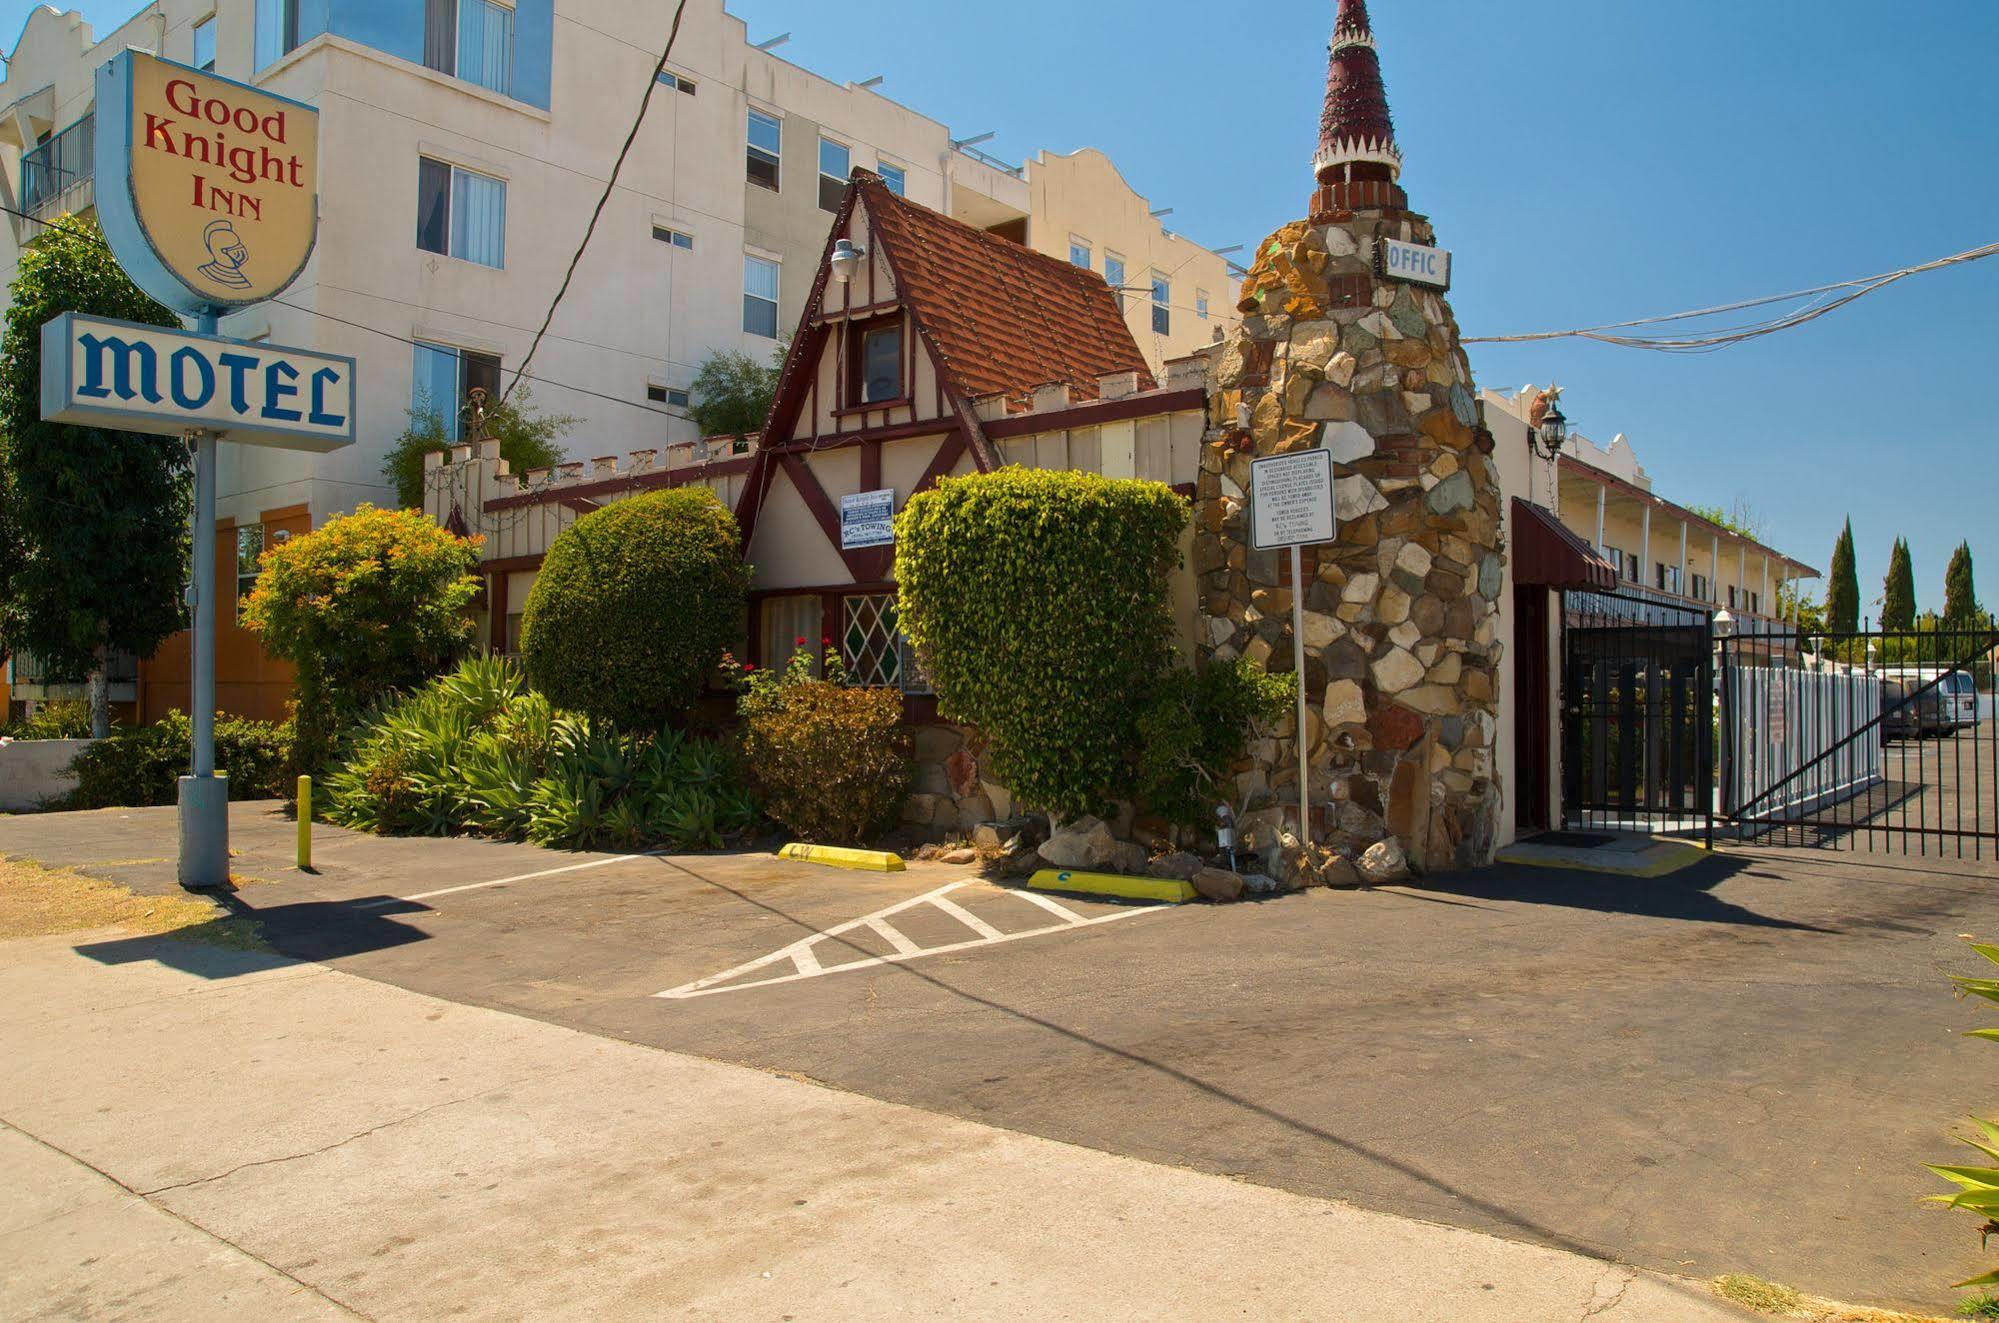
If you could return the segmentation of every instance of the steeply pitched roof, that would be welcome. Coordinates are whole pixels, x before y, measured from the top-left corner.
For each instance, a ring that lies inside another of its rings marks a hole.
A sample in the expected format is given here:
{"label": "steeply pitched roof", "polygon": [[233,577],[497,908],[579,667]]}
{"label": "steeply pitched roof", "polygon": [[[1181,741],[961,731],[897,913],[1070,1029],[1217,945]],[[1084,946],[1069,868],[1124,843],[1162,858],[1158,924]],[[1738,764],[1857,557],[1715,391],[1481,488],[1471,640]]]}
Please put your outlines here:
{"label": "steeply pitched roof", "polygon": [[1322,184],[1336,182],[1340,166],[1352,162],[1368,162],[1382,165],[1399,175],[1401,163],[1375,41],[1365,0],[1340,0],[1330,52],[1327,91],[1315,169]]}
{"label": "steeply pitched roof", "polygon": [[1100,376],[1137,371],[1142,389],[1156,384],[1127,324],[1116,295],[1097,274],[968,225],[895,195],[875,174],[857,170],[854,181],[896,276],[900,295],[930,339],[958,391],[966,397],[999,394],[1022,396],[1045,384],[1069,383],[1073,400],[1095,399]]}

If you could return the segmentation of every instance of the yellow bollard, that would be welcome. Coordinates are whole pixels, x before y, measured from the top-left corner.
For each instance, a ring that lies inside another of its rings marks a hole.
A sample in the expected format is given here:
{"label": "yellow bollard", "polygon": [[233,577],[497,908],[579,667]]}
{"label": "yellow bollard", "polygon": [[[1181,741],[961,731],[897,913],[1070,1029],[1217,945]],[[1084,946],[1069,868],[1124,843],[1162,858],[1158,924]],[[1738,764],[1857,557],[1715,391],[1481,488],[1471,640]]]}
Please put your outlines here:
{"label": "yellow bollard", "polygon": [[310,871],[312,854],[312,781],[310,776],[302,775],[297,780],[297,868],[302,871]]}

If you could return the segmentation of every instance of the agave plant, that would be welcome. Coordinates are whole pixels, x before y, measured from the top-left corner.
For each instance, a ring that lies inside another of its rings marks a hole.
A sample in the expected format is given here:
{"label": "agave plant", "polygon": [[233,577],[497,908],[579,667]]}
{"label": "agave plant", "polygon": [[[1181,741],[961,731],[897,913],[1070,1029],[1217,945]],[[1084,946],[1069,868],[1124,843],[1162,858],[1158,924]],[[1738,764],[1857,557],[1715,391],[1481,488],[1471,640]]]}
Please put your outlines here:
{"label": "agave plant", "polygon": [[[1929,1170],[1958,1187],[1957,1193],[1932,1196],[1931,1201],[1975,1214],[1985,1220],[1981,1230],[1981,1244],[1999,1229],[1999,1165],[1929,1165]],[[1964,1142],[1994,1164],[1999,1164],[1999,1125],[1974,1117],[1973,1122],[1983,1138],[1965,1138]],[[1999,978],[1952,976],[1962,996],[1976,996],[1999,1004]],[[1999,1285],[1999,1269],[1956,1284],[1966,1288]],[[1989,962],[1999,966],[1999,946],[1972,942],[1970,947]],[[1967,1036],[1999,1042],[1999,1027],[1969,1031]]]}

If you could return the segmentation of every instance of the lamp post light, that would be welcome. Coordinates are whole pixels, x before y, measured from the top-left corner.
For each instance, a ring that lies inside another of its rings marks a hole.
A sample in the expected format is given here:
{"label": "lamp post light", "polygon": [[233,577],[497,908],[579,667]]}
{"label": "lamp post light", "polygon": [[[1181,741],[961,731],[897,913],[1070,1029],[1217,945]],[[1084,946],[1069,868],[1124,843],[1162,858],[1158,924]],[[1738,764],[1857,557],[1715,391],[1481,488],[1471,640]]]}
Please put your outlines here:
{"label": "lamp post light", "polygon": [[[1536,411],[1540,413],[1539,422],[1530,421],[1528,439],[1531,453],[1547,461],[1549,472],[1550,499],[1547,508],[1559,515],[1559,457],[1569,438],[1568,420],[1560,408],[1561,386],[1549,385],[1536,403]],[[1530,502],[1532,497],[1530,469]]]}
{"label": "lamp post light", "polygon": [[834,281],[844,286],[850,283],[865,258],[865,251],[848,239],[843,238],[836,241],[834,250],[829,260],[830,273]]}

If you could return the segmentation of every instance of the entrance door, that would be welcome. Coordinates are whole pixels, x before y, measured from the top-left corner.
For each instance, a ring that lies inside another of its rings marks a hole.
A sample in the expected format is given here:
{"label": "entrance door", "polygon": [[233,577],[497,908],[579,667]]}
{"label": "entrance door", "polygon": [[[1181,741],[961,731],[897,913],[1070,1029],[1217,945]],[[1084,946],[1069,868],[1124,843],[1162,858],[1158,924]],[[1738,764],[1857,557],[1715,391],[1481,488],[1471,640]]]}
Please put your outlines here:
{"label": "entrance door", "polygon": [[1522,836],[1550,829],[1553,748],[1551,739],[1550,698],[1554,678],[1550,663],[1549,628],[1550,589],[1540,585],[1517,585],[1514,591],[1514,666],[1512,696],[1517,709],[1514,783],[1516,798],[1516,831]]}

